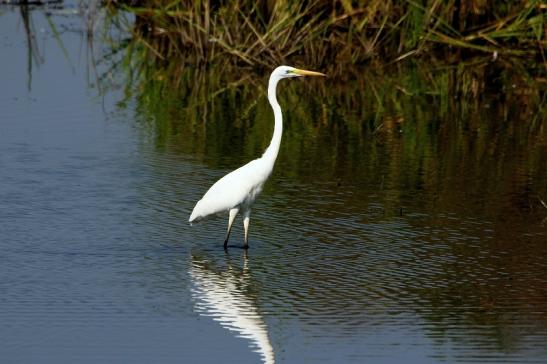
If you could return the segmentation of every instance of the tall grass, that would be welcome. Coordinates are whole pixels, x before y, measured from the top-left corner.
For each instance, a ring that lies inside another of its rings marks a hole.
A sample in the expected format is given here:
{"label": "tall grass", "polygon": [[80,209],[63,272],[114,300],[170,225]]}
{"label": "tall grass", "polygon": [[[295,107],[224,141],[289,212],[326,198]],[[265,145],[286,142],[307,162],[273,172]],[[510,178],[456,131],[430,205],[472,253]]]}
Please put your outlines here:
{"label": "tall grass", "polygon": [[[140,104],[152,109],[170,103],[179,108],[197,125],[205,125],[213,120],[211,108],[215,99],[227,94],[238,95],[241,112],[249,112],[263,93],[267,75],[273,66],[283,62],[317,68],[333,76],[325,83],[312,83],[315,94],[328,101],[324,110],[345,109],[348,114],[340,115],[341,120],[355,120],[350,127],[378,132],[395,127],[409,114],[408,110],[418,99],[434,106],[440,118],[456,113],[464,118],[474,115],[486,105],[497,103],[503,106],[520,103],[531,129],[544,135],[545,105],[547,101],[545,65],[537,60],[536,49],[513,47],[507,51],[525,52],[528,57],[496,55],[471,48],[455,48],[448,44],[441,50],[432,33],[428,39],[410,39],[410,32],[402,32],[397,28],[417,25],[426,10],[427,28],[441,34],[459,34],[465,20],[471,24],[480,24],[482,11],[489,3],[484,1],[474,7],[470,14],[455,16],[452,8],[450,23],[440,16],[448,11],[440,1],[425,8],[413,2],[404,2],[408,8],[389,2],[372,1],[367,7],[367,21],[354,34],[369,34],[375,46],[370,49],[371,54],[366,66],[361,63],[358,56],[346,58],[342,53],[333,52],[328,44],[352,52],[353,46],[341,41],[337,42],[333,32],[343,33],[343,28],[324,27],[322,35],[308,42],[306,37],[318,30],[323,18],[338,19],[344,13],[349,26],[363,15],[364,9],[344,2],[329,3],[332,8],[320,1],[300,3],[288,1],[264,2],[202,2],[164,1],[161,7],[152,8],[151,0],[116,5],[131,12],[113,11],[105,23],[105,30],[110,31],[115,24],[131,31],[130,35],[105,41],[111,45],[110,52],[99,57],[108,68],[99,77],[107,80],[102,88],[107,88],[108,75],[121,73],[126,75],[123,85],[129,98],[136,95]],[[371,31],[372,27],[390,6],[393,11],[407,10],[400,16],[396,26],[386,17],[379,22],[384,25]],[[529,5],[519,19],[505,17],[505,23],[523,24],[523,20],[543,9]],[[495,19],[517,7],[511,4],[496,9],[496,14],[482,15]],[[372,50],[391,41],[397,45],[397,50],[384,49],[376,55]],[[235,31],[235,22],[228,19],[243,19],[243,30]],[[417,50],[412,55],[402,45],[406,42]],[[332,64],[327,62],[328,57],[338,57],[345,60]],[[301,47],[292,53],[283,51],[286,46]],[[293,24],[300,24],[305,18],[308,31]],[[405,40],[395,40],[396,29]],[[390,51],[401,55],[386,59]],[[287,9],[293,9],[294,17],[287,16]],[[304,49],[315,44],[320,44],[317,48]],[[210,41],[221,37],[225,42]],[[351,39],[350,31],[343,35]],[[301,35],[302,41],[293,41]],[[473,2],[461,2],[467,6]]]}
{"label": "tall grass", "polygon": [[230,64],[271,67],[287,61],[321,67],[363,63],[372,59],[393,62],[410,57],[440,58],[455,61],[480,53],[487,53],[495,57],[508,55],[526,58],[533,62],[546,64],[545,50],[547,43],[546,16],[547,6],[539,0],[496,1],[492,0],[367,0],[350,1],[340,0],[291,1],[247,0],[230,1],[148,0],[133,1],[107,0],[112,8],[125,10],[136,15],[135,31],[143,37],[143,42],[153,40],[162,47],[154,47],[156,57],[166,59],[176,54],[193,63]]}

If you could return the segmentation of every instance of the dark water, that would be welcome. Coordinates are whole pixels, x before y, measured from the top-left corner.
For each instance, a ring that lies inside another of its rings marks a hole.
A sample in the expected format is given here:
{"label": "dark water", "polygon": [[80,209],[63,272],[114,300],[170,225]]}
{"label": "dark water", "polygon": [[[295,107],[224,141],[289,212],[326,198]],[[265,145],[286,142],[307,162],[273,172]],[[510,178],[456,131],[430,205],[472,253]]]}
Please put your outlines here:
{"label": "dark water", "polygon": [[[96,87],[89,48],[77,7],[30,10],[29,17],[34,36],[30,65],[23,13],[17,7],[0,7],[0,106],[0,362],[67,362],[304,363],[547,362],[547,210],[539,202],[547,200],[546,141],[543,127],[531,135],[522,132],[523,122],[495,124],[499,114],[522,114],[522,106],[486,108],[474,116],[480,126],[424,128],[421,120],[439,118],[426,108],[401,125],[387,121],[377,132],[358,134],[334,111],[325,127],[300,123],[303,114],[291,111],[291,98],[282,98],[287,120],[282,150],[273,177],[253,210],[249,255],[238,249],[222,250],[226,218],[191,227],[186,223],[193,205],[216,178],[259,154],[271,135],[271,118],[264,96],[252,117],[227,118],[222,124],[213,110],[204,135],[195,132],[196,122],[183,113],[155,115],[170,127],[153,126],[139,99],[125,96],[123,87],[104,93]],[[231,239],[236,246],[243,238],[239,220]],[[222,103],[215,107],[240,109],[241,105]],[[413,138],[412,129],[420,130],[421,139]],[[289,88],[306,90],[300,81]],[[48,20],[57,25],[58,39]],[[350,106],[331,105],[337,111]]]}

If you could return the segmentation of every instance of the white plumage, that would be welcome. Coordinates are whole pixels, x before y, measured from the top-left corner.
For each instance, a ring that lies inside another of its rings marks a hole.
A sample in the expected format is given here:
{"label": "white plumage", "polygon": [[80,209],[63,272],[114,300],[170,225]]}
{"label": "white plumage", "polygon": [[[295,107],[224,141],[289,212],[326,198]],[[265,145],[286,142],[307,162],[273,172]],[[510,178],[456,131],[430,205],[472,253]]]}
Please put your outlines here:
{"label": "white plumage", "polygon": [[268,99],[273,109],[275,124],[273,136],[269,146],[261,157],[252,161],[224,176],[215,183],[196,204],[189,218],[189,222],[196,222],[206,217],[223,212],[229,211],[229,217],[228,228],[224,244],[226,249],[232,224],[239,211],[243,212],[245,236],[244,248],[248,248],[248,228],[251,209],[253,203],[262,190],[264,184],[272,172],[279,150],[282,132],[282,113],[276,97],[276,89],[278,81],[284,78],[304,76],[325,76],[321,73],[303,70],[287,66],[279,66],[272,73],[269,80]]}
{"label": "white plumage", "polygon": [[227,211],[238,206],[244,207],[250,207],[261,190],[272,169],[267,170],[265,163],[261,163],[261,159],[256,159],[222,177],[213,185],[197,203],[193,210],[189,220],[191,222],[196,222],[208,216]]}

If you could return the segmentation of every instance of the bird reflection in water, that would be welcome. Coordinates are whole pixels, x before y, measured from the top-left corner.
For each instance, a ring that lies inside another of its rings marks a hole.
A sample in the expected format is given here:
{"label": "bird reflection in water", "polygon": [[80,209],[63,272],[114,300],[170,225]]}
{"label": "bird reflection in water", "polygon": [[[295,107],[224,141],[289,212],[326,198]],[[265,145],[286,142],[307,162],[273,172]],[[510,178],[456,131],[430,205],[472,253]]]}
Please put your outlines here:
{"label": "bird reflection in water", "polygon": [[274,352],[268,336],[267,326],[259,312],[257,305],[249,293],[251,278],[246,253],[242,268],[234,267],[229,260],[229,255],[227,255],[227,268],[223,271],[214,268],[214,264],[205,259],[201,259],[192,254],[189,272],[193,283],[192,292],[195,310],[201,315],[211,317],[227,330],[238,332],[238,337],[242,337],[250,340],[250,346],[261,355],[262,363],[271,364],[275,363]]}

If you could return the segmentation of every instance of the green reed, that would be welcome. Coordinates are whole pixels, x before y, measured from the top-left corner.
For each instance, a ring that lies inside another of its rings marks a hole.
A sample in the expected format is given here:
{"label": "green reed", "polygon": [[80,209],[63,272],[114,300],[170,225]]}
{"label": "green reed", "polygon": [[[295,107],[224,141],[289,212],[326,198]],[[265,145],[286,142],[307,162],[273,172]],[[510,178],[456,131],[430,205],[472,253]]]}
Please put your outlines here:
{"label": "green reed", "polygon": [[[460,55],[459,61],[418,57],[407,57],[397,62],[375,62],[349,64],[340,69],[317,68],[330,74],[326,79],[286,82],[280,86],[279,99],[285,110],[286,127],[280,163],[287,165],[283,170],[299,179],[311,175],[328,180],[333,177],[350,179],[376,164],[390,163],[390,175],[385,175],[385,183],[417,183],[425,172],[431,185],[443,178],[437,164],[429,156],[442,150],[442,165],[456,166],[462,157],[472,173],[484,173],[476,159],[481,156],[504,155],[514,139],[521,146],[527,162],[517,167],[540,180],[545,180],[545,173],[540,166],[544,163],[547,132],[545,123],[547,98],[543,64],[518,57],[494,56],[480,52],[469,58]],[[156,35],[153,28],[143,28],[142,20],[124,20],[124,12],[114,12],[106,29],[113,24],[123,24],[123,28],[131,30],[130,37],[110,38],[111,51],[104,55],[105,74],[116,74],[125,88],[125,99],[119,103],[122,107],[135,99],[138,115],[152,131],[158,148],[177,149],[215,167],[230,167],[260,155],[268,143],[272,132],[271,112],[265,92],[269,70],[265,65],[242,65],[219,50],[208,50],[208,62],[199,61],[193,48],[186,49],[185,53],[175,52],[165,37]],[[504,160],[492,158],[490,172],[502,174]],[[390,158],[385,157],[383,147],[373,144],[379,141],[398,148]],[[374,163],[360,165],[361,153],[369,153]],[[111,78],[98,76],[105,85],[100,89],[107,89]],[[299,158],[288,158],[292,156],[309,156],[306,164]],[[308,167],[318,165],[322,167],[308,174]],[[449,172],[452,179],[460,178],[455,170]],[[339,170],[341,160],[350,166]],[[179,11],[175,5],[164,11]],[[484,183],[491,183],[485,176]],[[418,161],[426,161],[418,167]],[[237,163],[231,160],[236,155]]]}
{"label": "green reed", "polygon": [[153,39],[160,47],[154,47],[156,56],[163,60],[176,55],[190,62],[223,63],[269,68],[288,61],[321,67],[329,66],[336,71],[345,65],[362,63],[371,59],[386,61],[398,61],[408,57],[442,58],[454,62],[473,54],[488,53],[497,56],[517,56],[545,64],[546,28],[547,6],[539,0],[502,2],[491,0],[434,0],[310,1],[218,1],[150,0],[132,1],[108,0],[111,8],[124,10],[136,15],[135,30],[147,41]]}
{"label": "green reed", "polygon": [[[479,129],[484,125],[484,114],[494,110],[497,116],[494,122],[504,125],[508,123],[522,124],[530,137],[534,136],[535,143],[545,143],[545,112],[547,99],[544,80],[539,78],[517,59],[509,60],[493,60],[489,57],[477,58],[451,66],[432,64],[418,60],[411,60],[386,66],[349,67],[345,75],[304,82],[287,82],[281,85],[280,98],[282,104],[290,105],[287,122],[293,118],[301,120],[298,134],[317,136],[330,128],[343,126],[354,137],[360,139],[367,135],[397,135],[399,130],[412,131],[415,145],[421,144],[428,136],[430,124],[441,125],[449,124],[450,128]],[[250,157],[259,154],[267,144],[271,131],[271,111],[266,99],[267,74],[211,65],[207,67],[188,65],[184,60],[175,58],[166,63],[157,60],[149,46],[142,43],[138,37],[126,43],[124,51],[119,53],[120,61],[110,60],[117,68],[116,72],[123,75],[126,101],[136,97],[139,114],[159,122],[151,124],[160,145],[174,135],[192,135],[193,143],[180,143],[199,148],[218,148],[219,153],[229,147],[229,135],[235,119],[239,124],[235,127],[244,129],[260,116],[265,121],[256,132],[255,145],[248,145],[248,151],[239,151]],[[204,151],[194,150],[189,152],[202,155]],[[435,120],[426,115],[435,114]],[[243,133],[237,137],[249,138]]]}
{"label": "green reed", "polygon": [[[460,187],[471,194],[480,194],[484,205],[472,207],[474,214],[502,223],[507,209],[533,220],[544,218],[542,202],[547,194],[546,148],[547,144],[547,101],[546,84],[541,63],[532,64],[525,59],[480,53],[473,57],[455,62],[409,57],[399,62],[348,64],[342,72],[332,71],[326,79],[291,80],[280,83],[278,97],[284,112],[284,128],[283,141],[275,173],[294,183],[362,186],[373,186],[386,215],[398,215],[401,207],[406,208],[411,194],[422,193],[428,196],[421,208],[431,213],[453,211],[469,214],[468,205],[462,203]],[[270,141],[273,127],[273,116],[266,97],[267,73],[261,65],[243,66],[219,58],[216,62],[196,62],[190,49],[185,57],[175,52],[167,58],[163,56],[164,39],[147,34],[130,17],[126,21],[119,11],[109,21],[106,30],[119,23],[133,31],[115,37],[107,33],[105,53],[97,56],[99,90],[108,90],[113,81],[124,89],[124,97],[118,104],[120,109],[133,108],[138,125],[148,130],[143,135],[154,138],[154,148],[188,156],[214,169],[229,170],[261,155]],[[351,210],[360,211],[355,201],[368,201],[369,196],[359,196],[361,188],[351,188],[355,195],[340,202]],[[276,188],[276,184],[267,184],[265,193]]]}

